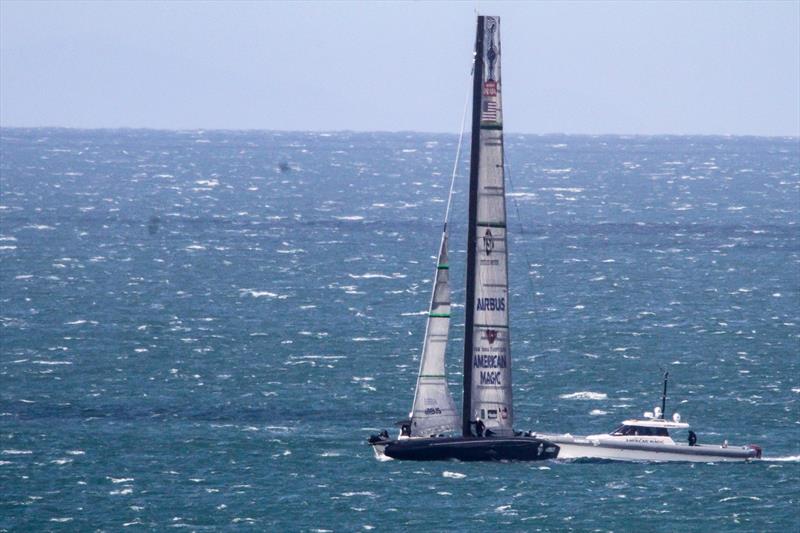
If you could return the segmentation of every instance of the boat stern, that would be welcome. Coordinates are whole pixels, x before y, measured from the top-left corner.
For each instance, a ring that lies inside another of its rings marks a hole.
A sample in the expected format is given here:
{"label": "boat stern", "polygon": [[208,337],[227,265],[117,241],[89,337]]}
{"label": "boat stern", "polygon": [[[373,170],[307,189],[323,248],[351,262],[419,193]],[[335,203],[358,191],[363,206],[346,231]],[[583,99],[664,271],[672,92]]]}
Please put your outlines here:
{"label": "boat stern", "polygon": [[763,450],[761,446],[754,444],[750,444],[746,447],[750,448],[753,452],[753,456],[750,458],[753,459],[760,460],[762,457],[762,452]]}

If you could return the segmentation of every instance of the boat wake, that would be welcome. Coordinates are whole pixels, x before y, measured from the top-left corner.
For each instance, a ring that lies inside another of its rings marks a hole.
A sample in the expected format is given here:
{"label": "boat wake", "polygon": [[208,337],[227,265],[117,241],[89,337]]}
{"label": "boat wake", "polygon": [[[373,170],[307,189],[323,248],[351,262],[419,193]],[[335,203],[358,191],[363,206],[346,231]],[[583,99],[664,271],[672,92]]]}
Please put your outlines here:
{"label": "boat wake", "polygon": [[800,455],[794,455],[792,456],[766,457],[762,457],[762,461],[767,462],[800,462]]}

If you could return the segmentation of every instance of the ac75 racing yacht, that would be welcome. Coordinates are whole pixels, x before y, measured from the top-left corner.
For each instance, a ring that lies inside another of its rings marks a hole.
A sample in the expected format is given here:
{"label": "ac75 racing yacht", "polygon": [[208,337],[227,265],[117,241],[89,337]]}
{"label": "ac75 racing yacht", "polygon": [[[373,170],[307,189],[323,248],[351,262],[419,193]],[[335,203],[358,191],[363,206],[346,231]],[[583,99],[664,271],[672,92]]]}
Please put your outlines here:
{"label": "ac75 racing yacht", "polygon": [[733,461],[748,461],[761,458],[762,448],[752,444],[745,446],[728,446],[726,440],[722,445],[698,444],[696,434],[692,431],[688,431],[688,443],[676,443],[670,435],[670,430],[689,430],[689,424],[681,421],[679,413],[673,413],[672,421],[664,418],[668,373],[665,373],[662,406],[655,408],[653,412],[645,412],[643,418],[626,420],[618,427],[610,433],[584,436],[574,436],[570,434],[542,434],[538,433],[531,435],[559,446],[557,459],[586,459],[636,461],[728,462]]}

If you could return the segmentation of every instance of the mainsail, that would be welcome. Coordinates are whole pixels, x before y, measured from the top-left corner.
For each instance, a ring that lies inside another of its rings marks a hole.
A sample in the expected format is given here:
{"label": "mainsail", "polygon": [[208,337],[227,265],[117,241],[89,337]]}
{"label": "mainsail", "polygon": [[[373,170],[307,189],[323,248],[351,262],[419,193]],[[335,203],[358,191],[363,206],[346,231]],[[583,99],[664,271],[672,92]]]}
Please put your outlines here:
{"label": "mainsail", "polygon": [[473,83],[472,141],[469,210],[465,350],[464,355],[464,402],[462,416],[463,433],[470,434],[470,425],[480,418],[486,427],[498,435],[513,435],[513,416],[509,327],[509,302],[507,260],[506,215],[503,156],[499,17],[479,17]]}
{"label": "mainsail", "polygon": [[459,418],[446,381],[445,370],[445,361],[450,319],[450,305],[449,270],[447,250],[447,230],[445,225],[438,257],[436,274],[428,317],[411,417],[411,437],[435,435],[452,432],[459,428]]}

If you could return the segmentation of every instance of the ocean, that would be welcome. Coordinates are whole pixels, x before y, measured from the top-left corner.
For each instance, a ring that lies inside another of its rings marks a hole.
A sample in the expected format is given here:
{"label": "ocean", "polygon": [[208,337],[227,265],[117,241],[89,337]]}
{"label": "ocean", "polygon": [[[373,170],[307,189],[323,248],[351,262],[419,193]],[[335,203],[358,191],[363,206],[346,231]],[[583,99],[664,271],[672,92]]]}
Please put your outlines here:
{"label": "ocean", "polygon": [[[797,531],[800,523],[800,148],[798,138],[527,135],[506,134],[511,290],[510,308],[516,429],[582,434],[608,431],[660,403],[662,370],[671,373],[667,415],[678,410],[704,443],[761,444],[766,460],[745,464],[538,462],[529,463],[377,462],[365,439],[409,414],[457,137],[445,134],[22,129],[0,129],[0,531],[226,530],[231,531],[632,531]],[[467,154],[462,152],[451,220],[451,267],[454,301],[463,303]],[[455,307],[448,362],[449,381],[459,403],[464,310]]]}

